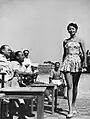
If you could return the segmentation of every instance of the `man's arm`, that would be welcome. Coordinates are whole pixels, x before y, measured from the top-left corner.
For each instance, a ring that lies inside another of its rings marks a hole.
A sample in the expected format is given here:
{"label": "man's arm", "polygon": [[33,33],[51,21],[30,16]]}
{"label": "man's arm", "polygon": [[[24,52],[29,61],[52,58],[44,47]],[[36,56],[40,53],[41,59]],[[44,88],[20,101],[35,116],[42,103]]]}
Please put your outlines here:
{"label": "man's arm", "polygon": [[34,74],[31,72],[26,72],[26,68],[23,64],[22,69],[21,71],[20,66],[18,63],[19,62],[13,61],[11,63],[13,71],[14,71],[15,75],[16,75],[16,74],[20,76],[20,75],[25,76],[30,76]]}
{"label": "man's arm", "polygon": [[53,73],[53,69],[52,69],[49,76],[49,83],[52,83],[53,76],[54,74]]}
{"label": "man's arm", "polygon": [[14,70],[15,74],[18,74],[19,76],[23,75],[21,76],[33,76],[35,74],[32,72],[26,72],[20,71],[17,69]]}

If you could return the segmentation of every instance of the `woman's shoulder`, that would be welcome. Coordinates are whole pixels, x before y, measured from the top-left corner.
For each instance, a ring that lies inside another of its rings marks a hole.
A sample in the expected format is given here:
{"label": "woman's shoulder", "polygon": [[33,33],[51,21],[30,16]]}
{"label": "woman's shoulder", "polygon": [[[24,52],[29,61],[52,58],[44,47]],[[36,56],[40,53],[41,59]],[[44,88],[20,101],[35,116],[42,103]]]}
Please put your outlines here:
{"label": "woman's shoulder", "polygon": [[80,44],[84,43],[84,40],[82,38],[78,37],[76,37],[76,41],[80,43]]}
{"label": "woman's shoulder", "polygon": [[66,44],[70,39],[71,38],[69,38],[66,39],[62,42]]}

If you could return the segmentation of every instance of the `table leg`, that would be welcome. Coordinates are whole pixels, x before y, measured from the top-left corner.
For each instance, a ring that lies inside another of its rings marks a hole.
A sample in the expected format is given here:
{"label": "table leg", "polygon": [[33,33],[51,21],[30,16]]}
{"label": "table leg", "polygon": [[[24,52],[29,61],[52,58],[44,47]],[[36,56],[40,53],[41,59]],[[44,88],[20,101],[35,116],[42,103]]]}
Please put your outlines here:
{"label": "table leg", "polygon": [[[3,119],[3,99],[0,99],[0,119]],[[5,73],[2,74],[2,79],[1,88],[5,87],[4,86],[4,79]]]}
{"label": "table leg", "polygon": [[55,89],[53,87],[52,92],[52,114],[54,114],[54,100],[55,102],[54,98],[55,94]]}
{"label": "table leg", "polygon": [[0,119],[3,119],[3,99],[0,99]]}
{"label": "table leg", "polygon": [[31,113],[33,113],[33,99],[31,99]]}
{"label": "table leg", "polygon": [[4,78],[5,74],[2,74],[2,81],[1,88],[5,87],[4,86]]}
{"label": "table leg", "polygon": [[55,89],[55,112],[57,108],[57,89]]}
{"label": "table leg", "polygon": [[44,94],[40,95],[38,97],[37,110],[37,119],[44,119]]}

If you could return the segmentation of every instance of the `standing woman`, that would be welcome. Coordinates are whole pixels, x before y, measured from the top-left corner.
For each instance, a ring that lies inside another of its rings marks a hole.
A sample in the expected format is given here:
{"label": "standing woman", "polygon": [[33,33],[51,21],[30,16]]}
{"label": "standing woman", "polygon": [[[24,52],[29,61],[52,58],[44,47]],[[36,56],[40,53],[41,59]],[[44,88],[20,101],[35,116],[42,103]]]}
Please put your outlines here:
{"label": "standing woman", "polygon": [[73,23],[71,23],[67,26],[67,30],[70,35],[70,37],[69,38],[64,40],[63,43],[64,52],[62,62],[61,71],[64,73],[66,82],[67,84],[67,93],[68,101],[69,111],[67,117],[67,118],[71,118],[73,115],[73,114],[77,113],[75,104],[77,95],[77,90],[78,84],[82,70],[82,68],[86,68],[87,67],[86,58],[85,45],[83,41],[79,38],[76,35],[78,28],[77,24]]}

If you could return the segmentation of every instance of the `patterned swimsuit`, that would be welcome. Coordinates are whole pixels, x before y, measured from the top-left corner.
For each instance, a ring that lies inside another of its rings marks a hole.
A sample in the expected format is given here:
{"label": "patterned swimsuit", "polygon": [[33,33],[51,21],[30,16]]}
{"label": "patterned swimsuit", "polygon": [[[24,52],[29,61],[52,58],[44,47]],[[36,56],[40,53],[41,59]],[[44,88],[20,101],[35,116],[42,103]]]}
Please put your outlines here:
{"label": "patterned swimsuit", "polygon": [[80,56],[80,49],[81,51],[80,43],[79,42],[70,40],[71,41],[69,41],[65,44],[66,52],[66,57],[65,57],[61,67],[61,71],[66,72],[80,72],[82,68],[81,67],[81,60],[79,54]]}

